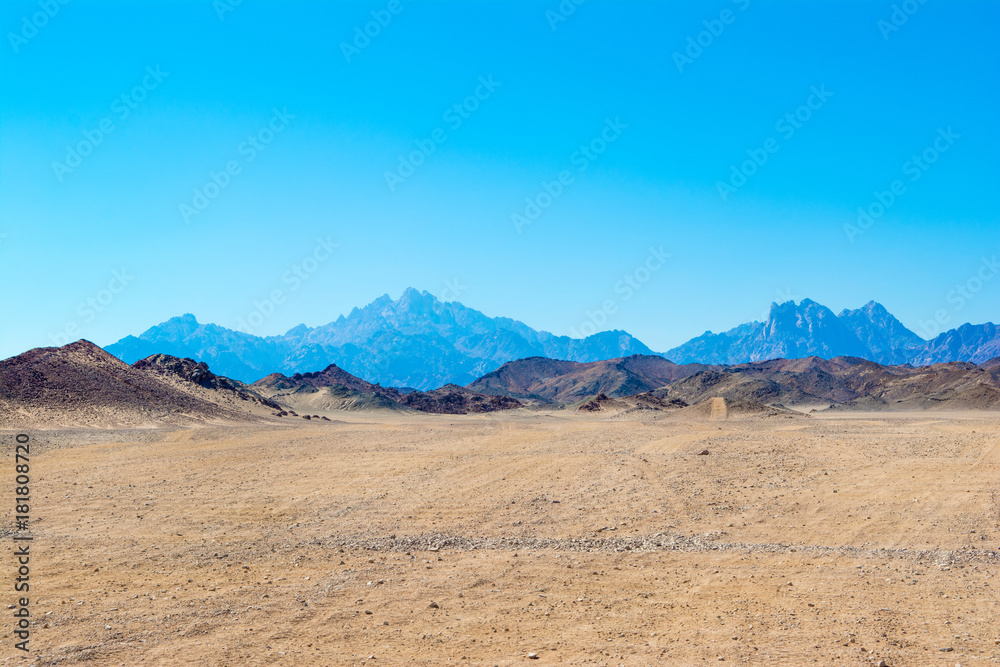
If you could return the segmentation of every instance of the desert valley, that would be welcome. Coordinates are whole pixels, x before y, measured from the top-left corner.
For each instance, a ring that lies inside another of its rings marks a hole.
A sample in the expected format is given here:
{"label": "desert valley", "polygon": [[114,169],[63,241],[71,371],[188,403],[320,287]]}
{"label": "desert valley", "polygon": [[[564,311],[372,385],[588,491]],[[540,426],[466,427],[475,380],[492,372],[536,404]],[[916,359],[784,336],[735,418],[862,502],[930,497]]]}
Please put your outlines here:
{"label": "desert valley", "polygon": [[585,0],[418,2],[4,0],[0,67],[0,444],[0,667],[722,666],[983,667],[1000,665],[1000,262],[997,258],[1000,0],[632,2]]}
{"label": "desert valley", "polygon": [[[586,363],[534,358],[512,362],[470,384],[424,392],[373,385],[334,366],[313,373],[269,376],[249,385],[214,374],[206,364],[160,354],[129,365],[82,340],[61,348],[40,349],[0,362],[4,439],[30,434],[33,466],[33,650],[30,661],[8,656],[0,664],[219,665],[318,664],[699,664],[988,665],[1000,662],[1000,585],[998,364],[957,362],[926,367],[886,366],[855,358],[782,360],[732,366],[680,365],[649,355]],[[4,526],[13,525],[12,507],[4,507]]]}

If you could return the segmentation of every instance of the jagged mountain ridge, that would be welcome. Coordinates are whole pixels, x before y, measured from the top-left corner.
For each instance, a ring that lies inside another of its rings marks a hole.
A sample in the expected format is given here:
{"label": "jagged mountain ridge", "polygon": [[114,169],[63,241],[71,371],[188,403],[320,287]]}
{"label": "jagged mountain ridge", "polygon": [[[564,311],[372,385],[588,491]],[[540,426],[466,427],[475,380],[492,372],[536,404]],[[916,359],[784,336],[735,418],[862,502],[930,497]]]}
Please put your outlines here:
{"label": "jagged mountain ridge", "polygon": [[842,311],[838,317],[844,324],[863,344],[869,353],[863,358],[883,364],[898,365],[908,363],[927,345],[926,341],[907,328],[880,304],[872,301],[859,309]]}
{"label": "jagged mountain ridge", "polygon": [[709,332],[667,352],[666,356],[677,363],[736,364],[783,358],[790,359],[816,356],[828,359],[840,356],[865,358],[885,364],[905,363],[905,359],[896,352],[915,338],[921,340],[895,319],[879,304],[871,302],[863,308],[835,315],[830,309],[809,299],[805,299],[798,305],[791,301],[772,305],[767,322],[751,322],[719,334]]}
{"label": "jagged mountain ridge", "polygon": [[137,337],[129,336],[108,347],[108,351],[129,363],[158,352],[206,361],[219,373],[249,383],[275,372],[288,374],[312,372],[334,363],[353,375],[386,385],[427,390],[450,384],[464,385],[510,361],[533,356],[589,361],[639,354],[653,354],[650,349],[624,331],[602,332],[581,340],[535,330],[516,320],[490,317],[456,302],[442,302],[428,293],[410,288],[395,302],[386,295],[328,324],[313,329],[300,324],[283,335],[263,338],[211,324],[201,324],[191,315],[179,316],[153,327]]}
{"label": "jagged mountain ridge", "polygon": [[981,363],[1000,355],[1000,328],[993,324],[967,325],[943,333],[931,341],[926,341],[907,328],[881,305],[873,301],[858,309],[842,311],[839,315],[810,299],[805,299],[798,305],[791,301],[781,304],[772,304],[767,322],[750,322],[718,334],[707,332],[663,354],[678,364],[696,363],[731,365],[776,359],[856,357],[886,365],[927,365],[962,361]]}
{"label": "jagged mountain ridge", "polygon": [[289,374],[313,372],[334,364],[354,375],[388,387],[412,387],[425,391],[449,384],[465,385],[513,360],[537,357],[586,363],[636,355],[661,355],[679,364],[731,365],[779,358],[858,357],[886,365],[926,365],[956,361],[981,362],[1000,355],[1000,328],[992,324],[964,325],[926,342],[876,302],[837,314],[811,299],[772,305],[767,321],[746,323],[722,333],[708,332],[662,354],[654,352],[625,331],[607,331],[582,339],[557,336],[509,318],[491,317],[456,302],[442,302],[428,293],[409,288],[395,301],[386,295],[327,324],[312,328],[300,325],[279,336],[261,337],[197,321],[193,315],[175,317],[137,336],[127,336],[106,349],[129,363],[159,352],[206,362],[221,374],[249,383],[275,372]]}

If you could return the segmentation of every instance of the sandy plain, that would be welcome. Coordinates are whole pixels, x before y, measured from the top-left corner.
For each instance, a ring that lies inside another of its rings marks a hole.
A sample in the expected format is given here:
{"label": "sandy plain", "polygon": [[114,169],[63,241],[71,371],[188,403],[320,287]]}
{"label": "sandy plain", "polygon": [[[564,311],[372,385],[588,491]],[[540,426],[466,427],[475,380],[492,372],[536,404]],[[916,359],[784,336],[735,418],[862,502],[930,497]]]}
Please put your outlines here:
{"label": "sandy plain", "polygon": [[[509,665],[532,664],[669,665],[728,664],[781,665],[1000,665],[1000,414],[850,414],[709,420],[520,411],[467,417],[379,413],[328,413],[333,422],[180,429],[30,431],[32,483],[31,653],[14,651],[9,608],[16,595],[5,582],[2,665]],[[4,580],[13,581],[12,502],[3,503]],[[0,496],[13,497],[13,433],[5,433]]]}

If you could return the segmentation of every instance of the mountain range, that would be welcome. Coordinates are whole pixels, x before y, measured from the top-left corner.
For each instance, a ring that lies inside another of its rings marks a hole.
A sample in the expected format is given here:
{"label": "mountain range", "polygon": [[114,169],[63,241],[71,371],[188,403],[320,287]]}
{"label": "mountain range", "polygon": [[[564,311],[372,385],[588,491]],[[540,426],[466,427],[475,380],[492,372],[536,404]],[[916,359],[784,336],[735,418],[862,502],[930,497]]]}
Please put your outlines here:
{"label": "mountain range", "polygon": [[975,410],[1000,408],[1000,359],[977,365],[963,361],[919,367],[883,365],[856,357],[781,359],[734,365],[675,364],[660,357],[638,356],[592,363],[555,362],[538,358],[512,361],[468,386],[477,393],[514,397],[547,405],[570,405],[595,398],[636,398],[648,408],[661,409],[700,405],[718,397],[735,404],[770,406],[804,406],[817,409],[890,410]]}
{"label": "mountain range", "polygon": [[448,385],[466,385],[512,361],[534,357],[584,363],[642,355],[659,355],[678,364],[733,365],[776,359],[855,357],[885,365],[926,365],[959,361],[981,363],[1000,355],[1000,326],[966,324],[926,342],[875,301],[855,310],[845,310],[838,314],[811,299],[772,305],[766,322],[749,322],[722,333],[708,332],[664,353],[656,353],[625,331],[606,331],[581,339],[554,335],[509,318],[491,317],[457,302],[443,302],[428,293],[409,288],[396,301],[386,295],[325,325],[310,328],[302,324],[279,336],[261,337],[216,325],[199,323],[192,314],[174,317],[136,336],[128,336],[105,348],[128,364],[157,353],[208,362],[217,373],[248,383],[273,373],[312,373],[334,364],[351,374],[386,387],[412,388],[424,391]]}
{"label": "mountain range", "polygon": [[84,339],[60,348],[39,348],[0,362],[0,428],[54,427],[137,427],[243,423],[276,424],[302,419],[331,421],[325,413],[362,410],[384,410],[459,415],[490,413],[507,410],[576,410],[619,418],[636,412],[639,417],[724,418],[728,414],[801,418],[806,410],[1000,410],[1000,358],[981,364],[958,362],[919,367],[908,365],[887,366],[855,357],[782,359],[735,365],[676,364],[657,355],[641,355],[591,362],[573,362],[534,357],[509,362],[464,387],[450,384],[429,392],[401,390],[370,383],[332,364],[322,371],[288,376],[275,372],[250,385],[213,373],[205,362],[158,353],[128,365]]}
{"label": "mountain range", "polygon": [[489,316],[456,302],[442,302],[429,293],[410,288],[395,302],[387,295],[328,324],[313,328],[301,324],[281,336],[261,337],[211,324],[201,324],[190,314],[168,320],[137,336],[128,336],[105,349],[129,364],[158,352],[208,362],[216,372],[249,383],[275,372],[288,374],[313,372],[334,364],[356,376],[388,386],[429,390],[449,384],[464,385],[514,359],[537,356],[585,362],[653,352],[626,332],[616,331],[601,332],[581,340],[536,330],[514,319]]}
{"label": "mountain range", "polygon": [[449,385],[431,392],[404,392],[371,384],[332,365],[321,372],[289,377],[274,373],[251,385],[215,374],[205,362],[157,353],[129,365],[85,339],[57,348],[38,348],[0,362],[0,428],[49,427],[146,427],[160,425],[177,425],[287,422],[302,410],[302,419],[330,421],[327,417],[310,413],[337,410],[391,409],[442,414],[484,413],[523,407],[516,398],[478,393],[471,389]]}
{"label": "mountain range", "polygon": [[[889,365],[909,363],[926,348],[927,342],[905,327],[880,304],[873,301],[856,310],[844,310],[837,316],[828,308],[809,299],[805,299],[798,305],[791,301],[781,304],[772,304],[767,321],[747,323],[724,333],[716,334],[709,332],[667,352],[666,356],[679,363],[739,364],[772,359],[791,359],[817,356],[828,359],[840,356],[852,356]],[[927,363],[954,361],[959,359],[935,359]]]}

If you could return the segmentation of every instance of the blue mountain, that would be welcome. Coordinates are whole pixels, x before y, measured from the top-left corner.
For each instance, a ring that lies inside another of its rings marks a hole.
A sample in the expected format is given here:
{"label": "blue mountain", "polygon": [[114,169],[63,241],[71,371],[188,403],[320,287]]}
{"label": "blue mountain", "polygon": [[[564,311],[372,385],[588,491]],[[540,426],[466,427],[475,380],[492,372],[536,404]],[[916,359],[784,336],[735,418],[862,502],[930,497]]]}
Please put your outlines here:
{"label": "blue mountain", "polygon": [[[580,340],[536,330],[514,319],[489,316],[456,302],[443,302],[428,293],[409,288],[396,301],[386,295],[326,325],[312,328],[300,325],[279,336],[261,337],[198,321],[190,313],[156,325],[140,335],[124,338],[105,349],[128,363],[158,353],[206,361],[216,373],[249,383],[275,372],[288,374],[313,372],[334,364],[354,375],[382,385],[430,390],[449,384],[466,385],[511,361],[533,357],[589,362],[656,353],[625,331],[606,331]],[[772,304],[767,321],[746,323],[722,333],[707,332],[662,355],[679,364],[730,365],[777,359],[856,357],[887,365],[926,365],[955,361],[981,363],[1000,356],[1000,328],[992,324],[962,326],[926,342],[876,302],[838,314],[807,298],[800,303]]]}
{"label": "blue mountain", "polygon": [[580,340],[536,330],[510,318],[490,317],[456,302],[442,302],[429,293],[409,288],[395,301],[386,295],[326,325],[313,328],[300,325],[279,336],[265,338],[198,321],[190,313],[156,325],[140,335],[124,338],[105,349],[130,364],[155,352],[206,361],[216,373],[250,383],[273,372],[291,373],[316,371],[333,363],[354,375],[384,385],[428,390],[450,383],[464,385],[512,360],[534,356],[540,356],[586,362],[653,352],[626,332],[606,331]]}

